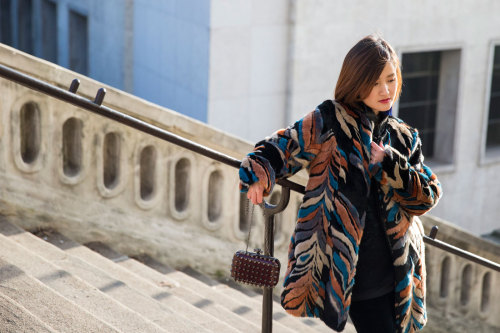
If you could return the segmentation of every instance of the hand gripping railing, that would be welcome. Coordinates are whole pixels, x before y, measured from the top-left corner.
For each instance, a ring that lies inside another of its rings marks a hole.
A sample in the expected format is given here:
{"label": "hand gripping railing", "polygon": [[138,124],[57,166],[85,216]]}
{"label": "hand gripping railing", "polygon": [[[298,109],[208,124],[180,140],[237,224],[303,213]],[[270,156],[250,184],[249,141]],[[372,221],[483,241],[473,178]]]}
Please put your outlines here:
{"label": "hand gripping railing", "polygon": [[[94,101],[76,95],[80,83],[78,79],[73,80],[68,91],[12,69],[0,64],[0,76],[45,94],[64,101],[118,122],[153,136],[197,153],[232,167],[239,168],[241,162],[234,158],[189,140],[141,120],[102,105],[106,91],[103,87],[98,90]],[[306,190],[303,186],[285,179],[280,179],[276,182],[283,187],[281,202],[275,206],[266,203],[264,213],[266,218],[265,229],[265,255],[273,255],[274,249],[274,215],[284,210],[288,203],[290,190],[304,194]],[[500,273],[500,264],[494,262],[436,239],[437,227],[431,229],[430,236],[423,236],[426,243],[496,271]],[[262,332],[272,332],[272,289],[264,288]]]}

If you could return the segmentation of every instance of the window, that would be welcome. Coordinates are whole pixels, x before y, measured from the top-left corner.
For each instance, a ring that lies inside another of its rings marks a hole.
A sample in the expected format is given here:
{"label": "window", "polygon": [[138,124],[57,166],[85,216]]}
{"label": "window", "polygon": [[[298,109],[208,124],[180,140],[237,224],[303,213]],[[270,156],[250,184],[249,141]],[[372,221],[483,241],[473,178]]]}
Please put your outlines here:
{"label": "window", "polygon": [[13,46],[13,41],[12,34],[13,36],[12,25],[12,4],[11,0],[0,0],[0,42],[9,45]]}
{"label": "window", "polygon": [[427,52],[423,53],[404,54],[403,59],[403,73],[404,85],[400,103],[399,116],[413,126],[418,128],[423,145],[423,152],[425,156],[433,156],[434,152],[433,148],[435,139],[437,106],[439,77],[439,71],[441,56],[441,52]]}
{"label": "window", "polygon": [[73,70],[82,74],[88,75],[88,27],[87,16],[81,14],[70,10],[69,15],[69,69]]}
{"label": "window", "polygon": [[411,53],[403,53],[402,64],[403,87],[399,107],[399,117],[412,126],[418,129],[422,143],[423,154],[426,158],[436,162],[447,163],[453,163],[453,152],[454,134],[458,89],[460,58],[460,50],[442,51]]}
{"label": "window", "polygon": [[57,10],[56,5],[53,1],[43,0],[41,4],[42,18],[42,26],[41,37],[42,41],[41,50],[41,57],[46,60],[57,63]]}
{"label": "window", "polygon": [[22,51],[33,54],[34,52],[34,42],[33,11],[33,5],[32,0],[0,0],[0,30],[1,42],[16,48]]}
{"label": "window", "polygon": [[[30,0],[0,0],[0,42],[16,48],[22,51],[45,59],[53,62],[57,62],[57,12],[56,3],[49,0],[41,0],[41,2]],[[38,2],[41,6],[37,6]]]}
{"label": "window", "polygon": [[494,56],[493,69],[490,94],[489,111],[488,119],[487,132],[486,145],[487,149],[496,148],[500,148],[500,46],[496,46],[494,50]]}
{"label": "window", "polygon": [[18,4],[17,17],[18,21],[17,42],[17,48],[22,51],[32,54],[34,54],[33,22],[32,18],[33,12],[33,5],[31,0],[18,0]]}

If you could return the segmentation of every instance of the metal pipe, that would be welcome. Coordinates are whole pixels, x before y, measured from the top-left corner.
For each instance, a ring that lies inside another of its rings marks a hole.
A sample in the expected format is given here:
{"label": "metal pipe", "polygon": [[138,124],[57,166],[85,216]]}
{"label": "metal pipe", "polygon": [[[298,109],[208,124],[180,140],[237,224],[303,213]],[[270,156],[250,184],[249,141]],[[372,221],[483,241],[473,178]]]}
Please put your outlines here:
{"label": "metal pipe", "polygon": [[[275,215],[283,211],[288,205],[290,197],[290,188],[286,187],[282,187],[281,195],[279,203],[275,206],[264,201],[265,230],[264,249],[264,254],[270,256],[274,256],[274,219]],[[262,333],[272,333],[273,301],[272,297],[273,295],[273,288],[263,288],[262,322]]]}
{"label": "metal pipe", "polygon": [[494,262],[479,256],[467,251],[461,249],[439,240],[424,235],[424,242],[456,255],[486,267],[496,271],[500,273],[500,264]]}

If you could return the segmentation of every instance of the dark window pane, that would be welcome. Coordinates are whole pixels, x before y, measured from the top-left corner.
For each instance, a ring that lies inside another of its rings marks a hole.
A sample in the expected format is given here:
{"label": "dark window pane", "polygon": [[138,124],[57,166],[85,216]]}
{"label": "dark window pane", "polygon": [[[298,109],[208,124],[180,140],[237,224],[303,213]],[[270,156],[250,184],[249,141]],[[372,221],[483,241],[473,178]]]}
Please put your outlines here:
{"label": "dark window pane", "polygon": [[87,17],[76,12],[70,11],[69,22],[69,68],[84,75],[88,75],[88,28]]}
{"label": "dark window pane", "polygon": [[439,71],[441,52],[422,52],[420,53],[407,53],[403,55],[402,64],[402,69],[404,73],[411,73],[425,71]]}
{"label": "dark window pane", "polygon": [[494,52],[494,65],[496,66],[500,66],[500,46],[496,46]]}
{"label": "dark window pane", "polygon": [[427,125],[425,122],[426,116],[421,116],[427,112],[427,106],[423,106],[405,107],[406,108],[400,107],[399,112],[399,117],[411,126],[420,129],[418,130],[423,130]]}
{"label": "dark window pane", "polygon": [[492,77],[491,90],[492,93],[500,93],[500,66],[499,68],[494,70],[493,73]]}
{"label": "dark window pane", "polygon": [[420,133],[420,137],[422,142],[422,152],[425,157],[429,157],[434,155],[434,147],[435,135],[435,131],[431,130],[433,131],[426,131],[422,133]]}
{"label": "dark window pane", "polygon": [[496,120],[497,121],[490,121],[488,125],[487,134],[487,147],[496,147],[500,146],[500,121]]}
{"label": "dark window pane", "polygon": [[490,98],[487,130],[486,145],[488,148],[500,146],[500,46],[496,46],[494,52],[494,67],[492,75],[492,80],[490,94]]}
{"label": "dark window pane", "polygon": [[18,41],[17,48],[22,51],[33,54],[34,50],[33,25],[32,16],[32,0],[18,0]]}
{"label": "dark window pane", "polygon": [[490,101],[489,112],[489,116],[488,118],[490,121],[496,119],[500,119],[500,96],[494,96],[496,97],[491,97]]}
{"label": "dark window pane", "polygon": [[12,46],[12,11],[11,0],[0,0],[0,42],[8,45]]}
{"label": "dark window pane", "polygon": [[437,75],[433,76],[423,76],[404,79],[404,85],[402,90],[401,99],[401,103],[414,101],[427,100],[436,100],[437,98],[439,77]]}
{"label": "dark window pane", "polygon": [[41,9],[42,11],[42,52],[41,57],[47,60],[52,62],[57,63],[57,10],[56,5],[53,1],[43,0]]}
{"label": "dark window pane", "polygon": [[406,122],[419,130],[420,136],[423,143],[423,153],[428,157],[432,157],[434,153],[434,147],[436,124],[436,119],[441,56],[441,52],[404,53],[402,60],[402,65],[403,87],[399,109],[399,116]]}
{"label": "dark window pane", "polygon": [[420,132],[426,130],[435,129],[437,103],[433,102],[428,103],[430,104],[421,103],[418,105],[407,107],[400,106],[399,117],[413,127],[417,128]]}

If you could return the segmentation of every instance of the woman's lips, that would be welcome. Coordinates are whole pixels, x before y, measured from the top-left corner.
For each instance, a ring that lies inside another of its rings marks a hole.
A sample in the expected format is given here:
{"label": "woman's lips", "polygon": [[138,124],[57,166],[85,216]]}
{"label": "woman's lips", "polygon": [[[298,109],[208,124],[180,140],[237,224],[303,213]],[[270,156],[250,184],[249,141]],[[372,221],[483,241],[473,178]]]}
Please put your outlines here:
{"label": "woman's lips", "polygon": [[379,100],[379,102],[385,104],[390,102],[392,100],[390,98],[386,98],[388,99]]}

